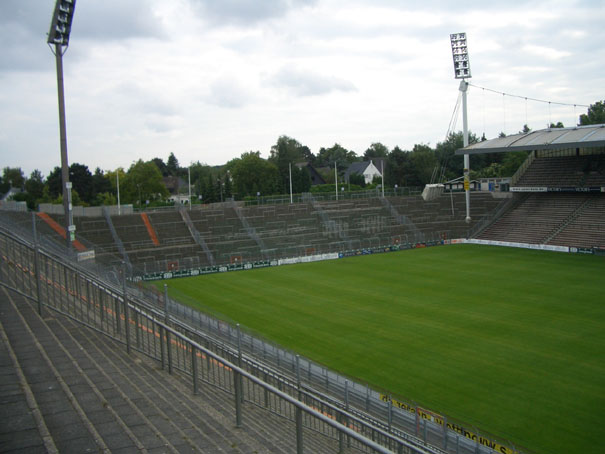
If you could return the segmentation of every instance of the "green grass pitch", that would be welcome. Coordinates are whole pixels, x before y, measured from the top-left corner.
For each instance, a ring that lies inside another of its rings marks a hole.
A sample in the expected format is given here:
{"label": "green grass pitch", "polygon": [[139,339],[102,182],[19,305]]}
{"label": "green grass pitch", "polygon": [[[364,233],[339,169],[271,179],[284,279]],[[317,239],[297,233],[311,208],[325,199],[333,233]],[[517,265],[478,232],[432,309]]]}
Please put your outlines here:
{"label": "green grass pitch", "polygon": [[372,387],[389,393],[399,400],[413,402],[526,450],[541,453],[602,452],[605,406],[605,259],[601,257],[487,246],[454,245],[312,263],[165,281],[171,295],[223,319],[237,322],[271,340]]}

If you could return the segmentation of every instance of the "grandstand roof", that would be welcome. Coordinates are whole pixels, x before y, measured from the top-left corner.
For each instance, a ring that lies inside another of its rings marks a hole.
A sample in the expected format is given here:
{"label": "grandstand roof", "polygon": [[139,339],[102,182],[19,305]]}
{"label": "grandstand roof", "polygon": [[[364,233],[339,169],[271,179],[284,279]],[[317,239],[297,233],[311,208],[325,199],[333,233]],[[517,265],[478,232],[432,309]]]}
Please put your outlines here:
{"label": "grandstand roof", "polygon": [[597,125],[592,125],[564,128],[550,128],[507,136],[476,143],[464,148],[456,150],[455,155],[470,154],[478,154],[504,152],[519,151],[547,150],[600,147],[605,146],[605,124],[599,124]]}

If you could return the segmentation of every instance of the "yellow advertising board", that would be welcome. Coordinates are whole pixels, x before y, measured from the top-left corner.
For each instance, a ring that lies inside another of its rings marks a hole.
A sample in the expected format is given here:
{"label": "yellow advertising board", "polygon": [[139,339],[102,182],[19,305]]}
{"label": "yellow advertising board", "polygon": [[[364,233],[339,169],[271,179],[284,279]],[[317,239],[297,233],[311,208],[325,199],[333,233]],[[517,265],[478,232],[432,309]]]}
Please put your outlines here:
{"label": "yellow advertising board", "polygon": [[391,402],[393,406],[397,407],[410,413],[418,414],[418,419],[428,420],[442,426],[445,424],[447,428],[469,439],[474,441],[483,446],[488,447],[500,454],[517,454],[517,451],[468,430],[454,423],[446,422],[446,418],[431,411],[419,407],[415,407],[403,402],[400,402],[387,395],[380,394],[380,399],[385,402]]}

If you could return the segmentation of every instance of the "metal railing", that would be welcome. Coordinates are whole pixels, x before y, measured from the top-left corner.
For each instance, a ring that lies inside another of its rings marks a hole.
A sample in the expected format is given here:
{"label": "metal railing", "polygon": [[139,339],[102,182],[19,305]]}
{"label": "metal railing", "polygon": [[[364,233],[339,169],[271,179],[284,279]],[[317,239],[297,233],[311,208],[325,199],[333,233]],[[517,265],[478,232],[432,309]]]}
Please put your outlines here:
{"label": "metal railing", "polygon": [[536,157],[536,152],[532,150],[526,159],[513,175],[511,178],[510,186],[515,186],[516,184],[523,175],[529,166],[532,164]]}
{"label": "metal railing", "polygon": [[297,453],[304,453],[306,436],[318,437],[328,445],[333,443],[337,452],[343,452],[345,447],[361,452],[376,453],[439,453],[438,448],[432,448],[421,441],[400,438],[387,428],[374,425],[367,418],[334,404],[329,399],[312,393],[302,385],[299,372],[298,381],[286,380],[282,375],[244,355],[241,343],[243,338],[239,337],[239,348],[210,341],[210,337],[193,333],[154,301],[141,300],[141,292],[129,290],[123,278],[122,286],[107,282],[65,258],[41,250],[36,239],[33,244],[1,228],[0,233],[0,285],[16,291],[36,304],[39,312],[49,309],[65,315],[124,344],[127,352],[137,351],[156,360],[170,373],[178,371],[191,377],[193,394],[203,385],[215,387],[233,395],[235,426],[240,427],[243,423],[242,417],[247,405],[253,405],[293,422],[296,428]]}
{"label": "metal railing", "polygon": [[[62,266],[85,274],[87,280],[94,283],[91,287],[105,289],[97,299],[115,297],[122,302],[125,294],[129,305],[148,309],[182,335],[231,361],[242,358],[245,369],[281,390],[290,389],[290,396],[296,396],[302,391],[306,399],[320,398],[324,402],[329,402],[338,411],[345,411],[364,421],[370,426],[384,431],[394,437],[408,442],[417,447],[432,445],[456,454],[481,454],[494,452],[492,439],[479,435],[478,429],[449,421],[444,417],[441,421],[433,420],[414,403],[402,403],[372,390],[368,387],[351,381],[308,360],[267,342],[260,337],[242,331],[234,324],[229,324],[201,313],[168,298],[138,286],[129,286],[124,278],[124,273],[114,268],[111,272],[104,271],[97,265],[85,270],[63,258],[55,250],[54,255],[45,253],[43,257],[52,256]],[[113,309],[115,321],[111,324],[106,312],[99,316],[105,325],[103,332],[112,335],[120,335],[125,312],[119,304]],[[50,307],[62,311],[65,304],[56,298],[54,291],[47,295],[43,295],[42,301],[51,301]],[[51,282],[60,282],[61,276],[47,266],[46,275]],[[158,360],[162,360],[161,349],[156,344],[153,354],[145,353]],[[34,249],[36,235],[28,234],[25,243]],[[26,224],[21,223],[20,228],[8,230],[25,233]],[[143,333],[134,330],[132,336],[137,342]],[[193,372],[192,368],[178,367],[188,374]],[[72,289],[75,285],[65,285],[64,293]],[[291,383],[300,383],[301,390],[296,387],[292,388]],[[92,298],[86,293],[84,300]],[[509,449],[497,452],[514,452]],[[214,386],[221,387],[220,381]]]}

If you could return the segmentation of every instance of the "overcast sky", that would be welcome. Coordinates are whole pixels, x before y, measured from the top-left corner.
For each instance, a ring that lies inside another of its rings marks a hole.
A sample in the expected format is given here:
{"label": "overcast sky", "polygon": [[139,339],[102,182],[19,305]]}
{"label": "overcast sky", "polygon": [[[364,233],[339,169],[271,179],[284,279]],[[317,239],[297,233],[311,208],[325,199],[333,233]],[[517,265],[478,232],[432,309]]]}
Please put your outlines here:
{"label": "overcast sky", "polygon": [[[573,126],[589,104],[605,99],[605,1],[440,1],[406,2],[399,0],[77,0],[69,48],[64,58],[69,160],[106,170],[129,166],[138,159],[164,158],[173,151],[182,167],[197,161],[211,165],[222,164],[246,151],[260,151],[265,158],[280,135],[289,135],[316,152],[337,143],[361,155],[374,141],[410,150],[416,142],[433,145],[444,140],[458,96],[458,82],[454,77],[449,34],[467,32],[473,85],[520,96],[572,104],[577,107],[527,101],[471,87],[469,93],[469,128],[477,134],[493,138],[500,132],[515,133],[527,122],[532,129],[544,128],[550,120]],[[55,0],[0,0],[0,39],[4,45],[0,65],[0,166],[21,167],[27,176],[36,168],[46,176],[60,162],[56,72],[55,61],[46,41]],[[462,129],[461,115],[456,130]]]}

